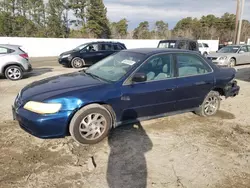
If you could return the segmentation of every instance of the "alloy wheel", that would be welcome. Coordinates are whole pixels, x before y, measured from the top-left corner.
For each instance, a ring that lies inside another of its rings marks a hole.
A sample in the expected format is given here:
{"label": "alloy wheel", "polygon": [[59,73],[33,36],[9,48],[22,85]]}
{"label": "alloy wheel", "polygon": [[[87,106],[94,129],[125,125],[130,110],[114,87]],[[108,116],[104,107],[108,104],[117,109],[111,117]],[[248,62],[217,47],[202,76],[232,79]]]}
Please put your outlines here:
{"label": "alloy wheel", "polygon": [[95,140],[102,136],[103,132],[104,133],[107,126],[107,122],[104,116],[98,113],[93,113],[84,117],[80,124],[79,129],[80,134],[84,139],[89,140]]}
{"label": "alloy wheel", "polygon": [[21,76],[21,71],[19,69],[15,68],[10,68],[7,72],[9,78],[14,79],[12,80],[16,80],[20,78]]}
{"label": "alloy wheel", "polygon": [[211,96],[210,98],[209,96],[205,102],[204,111],[206,115],[210,116],[216,113],[218,109],[219,105],[219,101],[218,101],[219,99],[215,96]]}

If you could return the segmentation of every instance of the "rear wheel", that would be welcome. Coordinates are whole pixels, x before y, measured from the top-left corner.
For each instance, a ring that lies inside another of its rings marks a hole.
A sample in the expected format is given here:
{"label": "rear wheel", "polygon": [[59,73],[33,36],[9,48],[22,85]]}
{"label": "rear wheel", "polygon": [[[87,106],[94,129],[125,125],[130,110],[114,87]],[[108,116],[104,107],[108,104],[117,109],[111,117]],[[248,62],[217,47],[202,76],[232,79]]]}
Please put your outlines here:
{"label": "rear wheel", "polygon": [[210,91],[204,100],[202,104],[195,112],[198,115],[205,117],[212,116],[216,114],[220,107],[220,94],[216,91]]}
{"label": "rear wheel", "polygon": [[100,105],[96,104],[92,104],[85,107],[84,107],[75,114],[70,124],[69,130],[72,137],[78,142],[82,144],[95,144],[99,142],[105,138],[108,134],[112,126],[112,117],[108,110],[104,107]]}
{"label": "rear wheel", "polygon": [[71,63],[71,64],[73,68],[78,68],[76,69],[81,68],[85,65],[84,59],[83,61],[81,58],[80,58],[77,57],[73,59]]}
{"label": "rear wheel", "polygon": [[10,66],[5,69],[5,76],[6,78],[11,80],[14,81],[22,79],[23,75],[23,71],[22,70],[19,66],[13,65]]}

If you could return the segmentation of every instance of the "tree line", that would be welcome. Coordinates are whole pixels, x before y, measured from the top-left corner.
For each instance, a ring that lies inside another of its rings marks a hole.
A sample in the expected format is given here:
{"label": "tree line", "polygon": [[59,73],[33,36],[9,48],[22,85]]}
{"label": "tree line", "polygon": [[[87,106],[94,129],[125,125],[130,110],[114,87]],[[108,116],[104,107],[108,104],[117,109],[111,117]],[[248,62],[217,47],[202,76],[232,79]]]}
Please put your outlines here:
{"label": "tree line", "polygon": [[[0,0],[0,36],[36,37],[75,38],[105,38],[128,39],[165,39],[177,37],[183,37],[195,39],[220,39],[220,41],[232,41],[234,37],[234,33],[236,16],[233,14],[226,13],[220,17],[217,17],[211,14],[203,16],[200,19],[191,17],[184,18],[177,22],[176,26],[170,30],[168,24],[162,20],[156,21],[152,28],[150,26],[148,21],[143,21],[132,31],[128,31],[128,20],[125,18],[117,22],[111,22],[107,17],[107,10],[102,0],[47,0],[46,2],[43,0]],[[246,39],[250,37],[250,22],[247,20],[243,20],[242,29],[241,41],[246,41]],[[70,15],[74,14],[74,19]]]}

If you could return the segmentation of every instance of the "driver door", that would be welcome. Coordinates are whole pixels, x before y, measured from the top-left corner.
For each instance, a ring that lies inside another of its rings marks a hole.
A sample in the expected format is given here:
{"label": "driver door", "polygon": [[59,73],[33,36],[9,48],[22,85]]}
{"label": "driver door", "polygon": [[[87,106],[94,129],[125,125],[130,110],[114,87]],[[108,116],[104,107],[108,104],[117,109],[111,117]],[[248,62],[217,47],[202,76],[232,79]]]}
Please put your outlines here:
{"label": "driver door", "polygon": [[[123,109],[121,120],[122,122],[139,118],[146,117],[154,117],[174,110],[176,101],[174,92],[176,87],[174,75],[174,64],[173,59],[171,54],[160,54],[152,57],[143,63],[124,83],[121,90],[122,94],[121,98],[122,102]],[[132,78],[135,73],[143,74],[147,76],[147,80],[143,82],[131,82]]]}
{"label": "driver door", "polygon": [[[247,46],[242,46],[239,50],[238,54],[237,63],[238,64],[244,64],[249,63],[249,56]],[[243,51],[242,52],[242,53],[239,52]]]}
{"label": "driver door", "polygon": [[98,44],[98,43],[94,44],[91,44],[87,46],[87,47],[82,50],[81,49],[80,55],[81,57],[88,65],[96,63],[98,60],[99,62],[98,54],[102,52],[100,52],[100,48]]}

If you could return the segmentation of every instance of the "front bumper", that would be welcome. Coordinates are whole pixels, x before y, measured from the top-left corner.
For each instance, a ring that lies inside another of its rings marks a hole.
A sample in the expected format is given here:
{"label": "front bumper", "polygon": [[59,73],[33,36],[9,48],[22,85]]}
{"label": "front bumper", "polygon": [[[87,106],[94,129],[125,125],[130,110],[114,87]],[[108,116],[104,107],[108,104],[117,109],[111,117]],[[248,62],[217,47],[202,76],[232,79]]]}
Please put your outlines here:
{"label": "front bumper", "polygon": [[67,111],[61,112],[51,115],[42,115],[31,112],[21,108],[18,109],[13,106],[12,105],[13,119],[17,120],[21,128],[30,134],[39,138],[61,138],[66,136],[69,135],[68,128],[71,111]]}
{"label": "front bumper", "polygon": [[212,62],[216,65],[220,67],[228,67],[229,63],[227,60],[212,60]]}
{"label": "front bumper", "polygon": [[65,66],[69,66],[70,64],[70,59],[68,58],[60,58],[59,56],[58,61],[58,63]]}
{"label": "front bumper", "polygon": [[240,85],[239,87],[236,80],[234,80],[228,84],[224,89],[225,95],[226,98],[230,97],[234,97],[238,95],[240,90]]}

